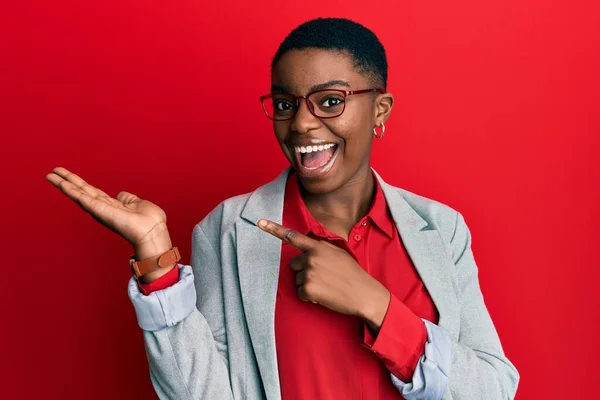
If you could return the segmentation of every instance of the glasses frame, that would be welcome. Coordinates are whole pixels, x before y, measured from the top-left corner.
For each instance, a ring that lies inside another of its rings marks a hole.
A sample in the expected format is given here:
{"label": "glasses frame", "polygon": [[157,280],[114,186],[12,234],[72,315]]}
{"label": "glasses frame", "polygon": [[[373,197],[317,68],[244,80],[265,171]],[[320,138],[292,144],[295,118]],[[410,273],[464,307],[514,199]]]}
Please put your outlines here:
{"label": "glasses frame", "polygon": [[[386,91],[381,88],[370,88],[372,89],[352,90],[352,91],[337,89],[323,89],[312,92],[302,96],[285,93],[271,93],[261,96],[260,97],[261,105],[266,116],[273,121],[285,121],[293,119],[296,115],[299,109],[300,103],[300,99],[304,99],[306,101],[307,107],[311,114],[317,118],[322,119],[327,119],[336,118],[342,115],[345,110],[346,106],[345,98],[348,96],[360,94],[377,92],[382,94]],[[313,105],[308,99],[311,95],[327,91],[333,91],[341,93],[344,97],[344,102],[342,111],[338,115],[332,116],[322,117],[315,114]],[[270,116],[265,106],[264,100],[272,97],[277,94],[285,94],[293,97],[295,101],[296,110],[290,117],[279,119]]]}

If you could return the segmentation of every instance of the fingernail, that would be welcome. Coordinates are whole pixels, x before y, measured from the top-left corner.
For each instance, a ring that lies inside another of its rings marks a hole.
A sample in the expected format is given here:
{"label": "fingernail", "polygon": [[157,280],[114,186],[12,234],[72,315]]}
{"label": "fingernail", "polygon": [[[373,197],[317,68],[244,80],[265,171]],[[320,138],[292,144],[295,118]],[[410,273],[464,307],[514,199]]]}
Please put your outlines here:
{"label": "fingernail", "polygon": [[263,228],[267,226],[267,221],[263,219],[262,219],[258,221],[258,225]]}

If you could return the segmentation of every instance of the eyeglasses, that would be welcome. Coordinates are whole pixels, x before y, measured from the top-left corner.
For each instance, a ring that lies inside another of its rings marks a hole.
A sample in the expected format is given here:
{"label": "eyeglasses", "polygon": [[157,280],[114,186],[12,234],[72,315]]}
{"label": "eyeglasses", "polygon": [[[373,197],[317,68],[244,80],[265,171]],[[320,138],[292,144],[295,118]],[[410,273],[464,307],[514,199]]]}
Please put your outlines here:
{"label": "eyeglasses", "polygon": [[261,96],[260,99],[263,109],[267,117],[275,121],[283,121],[292,119],[296,114],[299,107],[300,99],[305,99],[308,108],[312,115],[318,118],[323,119],[334,118],[340,116],[345,110],[345,100],[347,96],[374,92],[385,93],[384,89],[378,88],[351,91],[335,89],[328,89],[315,91],[303,96],[298,96],[286,93],[273,93]]}

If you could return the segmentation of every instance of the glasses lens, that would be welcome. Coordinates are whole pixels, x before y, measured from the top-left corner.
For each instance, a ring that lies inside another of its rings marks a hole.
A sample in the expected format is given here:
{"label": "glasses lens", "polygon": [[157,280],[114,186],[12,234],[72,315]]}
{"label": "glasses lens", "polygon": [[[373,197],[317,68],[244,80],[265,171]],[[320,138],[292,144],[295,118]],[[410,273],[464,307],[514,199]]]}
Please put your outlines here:
{"label": "glasses lens", "polygon": [[268,116],[273,119],[278,120],[283,120],[292,118],[296,110],[295,102],[295,98],[291,95],[274,93],[271,97],[263,99],[263,107]]}
{"label": "glasses lens", "polygon": [[344,93],[336,90],[326,90],[311,94],[308,99],[311,102],[314,113],[317,117],[335,117],[341,115],[344,110],[345,98]]}

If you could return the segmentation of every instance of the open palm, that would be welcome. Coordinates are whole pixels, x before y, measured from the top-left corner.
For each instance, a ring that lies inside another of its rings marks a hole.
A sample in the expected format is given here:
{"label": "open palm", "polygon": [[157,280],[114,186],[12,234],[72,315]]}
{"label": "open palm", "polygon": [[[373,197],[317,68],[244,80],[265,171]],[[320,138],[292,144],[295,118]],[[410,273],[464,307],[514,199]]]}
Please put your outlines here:
{"label": "open palm", "polygon": [[116,198],[111,197],[101,190],[89,184],[77,175],[62,167],[56,167],[52,173],[46,175],[46,179],[60,189],[64,194],[75,202],[98,222],[107,227],[124,238],[135,247],[140,246],[158,236],[163,235],[167,232],[165,212],[155,204],[147,200],[141,199],[132,193],[121,191]]}

